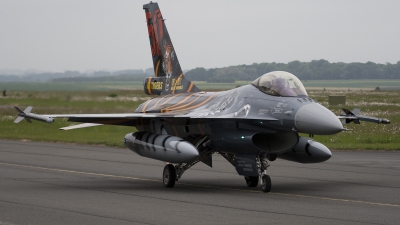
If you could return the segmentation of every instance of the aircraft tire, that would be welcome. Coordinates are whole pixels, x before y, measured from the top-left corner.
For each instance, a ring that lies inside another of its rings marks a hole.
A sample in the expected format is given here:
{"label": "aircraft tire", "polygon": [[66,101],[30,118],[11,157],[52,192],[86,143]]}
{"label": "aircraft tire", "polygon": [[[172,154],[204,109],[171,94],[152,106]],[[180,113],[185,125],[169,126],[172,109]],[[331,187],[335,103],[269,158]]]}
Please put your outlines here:
{"label": "aircraft tire", "polygon": [[167,164],[164,168],[163,173],[163,183],[165,187],[170,188],[174,187],[176,179],[176,171],[175,167],[171,164]]}
{"label": "aircraft tire", "polygon": [[270,161],[275,161],[277,158],[277,154],[274,154],[270,153],[272,154],[267,154],[267,159]]}
{"label": "aircraft tire", "polygon": [[248,187],[255,187],[257,186],[259,181],[259,177],[257,176],[245,176],[245,180]]}
{"label": "aircraft tire", "polygon": [[264,175],[262,178],[262,182],[263,180],[261,187],[261,188],[264,193],[266,192],[270,192],[271,190],[271,180],[269,176],[268,175]]}

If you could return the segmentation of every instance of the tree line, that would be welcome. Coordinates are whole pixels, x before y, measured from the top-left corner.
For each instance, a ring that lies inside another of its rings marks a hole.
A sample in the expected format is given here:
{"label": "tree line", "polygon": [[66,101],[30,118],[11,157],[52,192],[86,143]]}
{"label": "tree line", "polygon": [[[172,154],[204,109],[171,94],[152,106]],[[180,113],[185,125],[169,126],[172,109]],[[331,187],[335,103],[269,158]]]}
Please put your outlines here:
{"label": "tree line", "polygon": [[[287,63],[254,63],[251,65],[241,65],[218,68],[207,69],[200,67],[185,72],[185,76],[190,80],[195,81],[206,81],[212,83],[232,83],[239,80],[247,81],[251,81],[266,73],[273,71],[286,71],[292,73],[302,80],[331,80],[354,79],[400,79],[400,60],[395,64],[385,63],[387,64],[379,64],[371,62],[363,63],[342,63],[344,62],[332,63],[322,59],[309,62],[294,61]],[[0,75],[0,82],[45,82],[49,81],[58,82],[121,81],[142,81],[145,77],[154,76],[154,71],[152,67],[145,70],[123,70],[111,72],[107,71],[95,71],[89,74],[76,71],[65,71],[61,73],[51,73],[29,74],[24,76],[10,75]]]}
{"label": "tree line", "polygon": [[319,60],[313,60],[310,62],[293,61],[288,63],[254,63],[251,65],[245,65],[231,66],[223,68],[219,68],[207,69],[200,67],[188,71],[185,75],[189,80],[198,81],[205,81],[213,83],[224,82],[222,83],[233,82],[239,80],[244,80],[246,81],[253,80],[266,73],[273,71],[286,71],[295,75],[302,80],[329,80],[352,79],[400,79],[400,60],[395,64],[385,63],[387,64],[379,64],[371,62],[363,63],[345,63],[341,62],[335,63],[331,63],[326,60],[323,59]]}
{"label": "tree line", "polygon": [[122,74],[120,75],[113,75],[115,76],[108,75],[110,76],[94,77],[83,76],[71,77],[57,78],[50,80],[53,82],[105,82],[116,81],[114,82],[121,81],[125,82],[138,81],[143,81],[145,78],[151,76],[148,74]]}
{"label": "tree line", "polygon": [[[95,81],[111,81],[117,79],[120,81],[132,81],[132,76],[133,77],[140,77],[141,81],[146,76],[153,76],[154,72],[153,68],[149,68],[145,70],[140,69],[134,70],[120,70],[111,72],[109,71],[95,71],[88,73],[82,73],[78,71],[68,70],[61,72],[54,72],[34,73],[22,75],[4,74],[0,74],[0,82],[47,82],[51,81],[60,82],[64,81],[67,82]],[[103,78],[107,76],[109,78]],[[127,78],[131,78],[130,80]],[[133,78],[138,79],[140,78]]]}

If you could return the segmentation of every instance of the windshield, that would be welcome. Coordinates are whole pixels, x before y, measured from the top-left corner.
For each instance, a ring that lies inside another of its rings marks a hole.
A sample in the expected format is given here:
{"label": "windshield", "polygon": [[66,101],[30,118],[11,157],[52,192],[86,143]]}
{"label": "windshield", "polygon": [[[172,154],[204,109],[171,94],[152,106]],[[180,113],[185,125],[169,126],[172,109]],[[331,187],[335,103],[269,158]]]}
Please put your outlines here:
{"label": "windshield", "polygon": [[297,77],[290,73],[282,71],[275,71],[263,75],[251,83],[255,86],[261,91],[267,94],[276,96],[291,97],[295,97],[301,95],[308,95],[304,87],[301,82]]}

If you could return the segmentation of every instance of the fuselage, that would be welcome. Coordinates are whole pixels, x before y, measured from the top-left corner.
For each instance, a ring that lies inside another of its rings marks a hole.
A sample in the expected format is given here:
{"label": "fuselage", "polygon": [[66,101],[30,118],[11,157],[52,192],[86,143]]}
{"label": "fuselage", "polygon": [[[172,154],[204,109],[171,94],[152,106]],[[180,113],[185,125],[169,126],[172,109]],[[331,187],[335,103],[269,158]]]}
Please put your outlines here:
{"label": "fuselage", "polygon": [[134,112],[143,113],[183,113],[192,112],[201,108],[208,107],[222,96],[226,96],[230,94],[233,90],[218,92],[202,92],[188,93],[170,94],[153,98],[145,102],[138,107]]}
{"label": "fuselage", "polygon": [[[240,152],[255,153],[260,150],[260,146],[251,147],[245,140],[262,143],[262,139],[285,137],[285,140],[294,140],[289,145],[296,144],[298,140],[298,133],[319,134],[334,134],[340,132],[343,128],[340,122],[332,112],[307,96],[285,97],[266,94],[253,85],[246,85],[231,90],[218,92],[202,92],[173,94],[156,97],[145,102],[138,107],[135,112],[146,113],[160,113],[176,115],[184,115],[191,118],[179,120],[176,116],[173,120],[156,121],[146,126],[138,127],[138,130],[154,133],[164,133],[186,139],[205,135],[209,136],[213,144],[218,146],[221,152]],[[246,113],[236,119],[231,119],[241,113]],[[213,120],[213,118],[226,118],[230,120]],[[268,150],[279,152],[281,148]],[[243,148],[236,147],[243,143]],[[243,112],[244,107],[247,111]]]}

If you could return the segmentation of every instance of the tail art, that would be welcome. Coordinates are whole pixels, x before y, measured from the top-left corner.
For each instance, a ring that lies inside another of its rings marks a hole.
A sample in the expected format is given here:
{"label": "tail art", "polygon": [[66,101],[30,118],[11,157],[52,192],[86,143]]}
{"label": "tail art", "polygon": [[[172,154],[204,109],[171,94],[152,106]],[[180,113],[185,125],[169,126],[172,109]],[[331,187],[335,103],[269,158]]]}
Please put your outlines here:
{"label": "tail art", "polygon": [[157,3],[150,2],[149,4],[145,4],[143,8],[145,11],[148,30],[155,74],[155,78],[146,78],[144,89],[147,94],[170,94],[186,92],[196,92],[201,91],[195,85],[184,77],[175,51]]}

